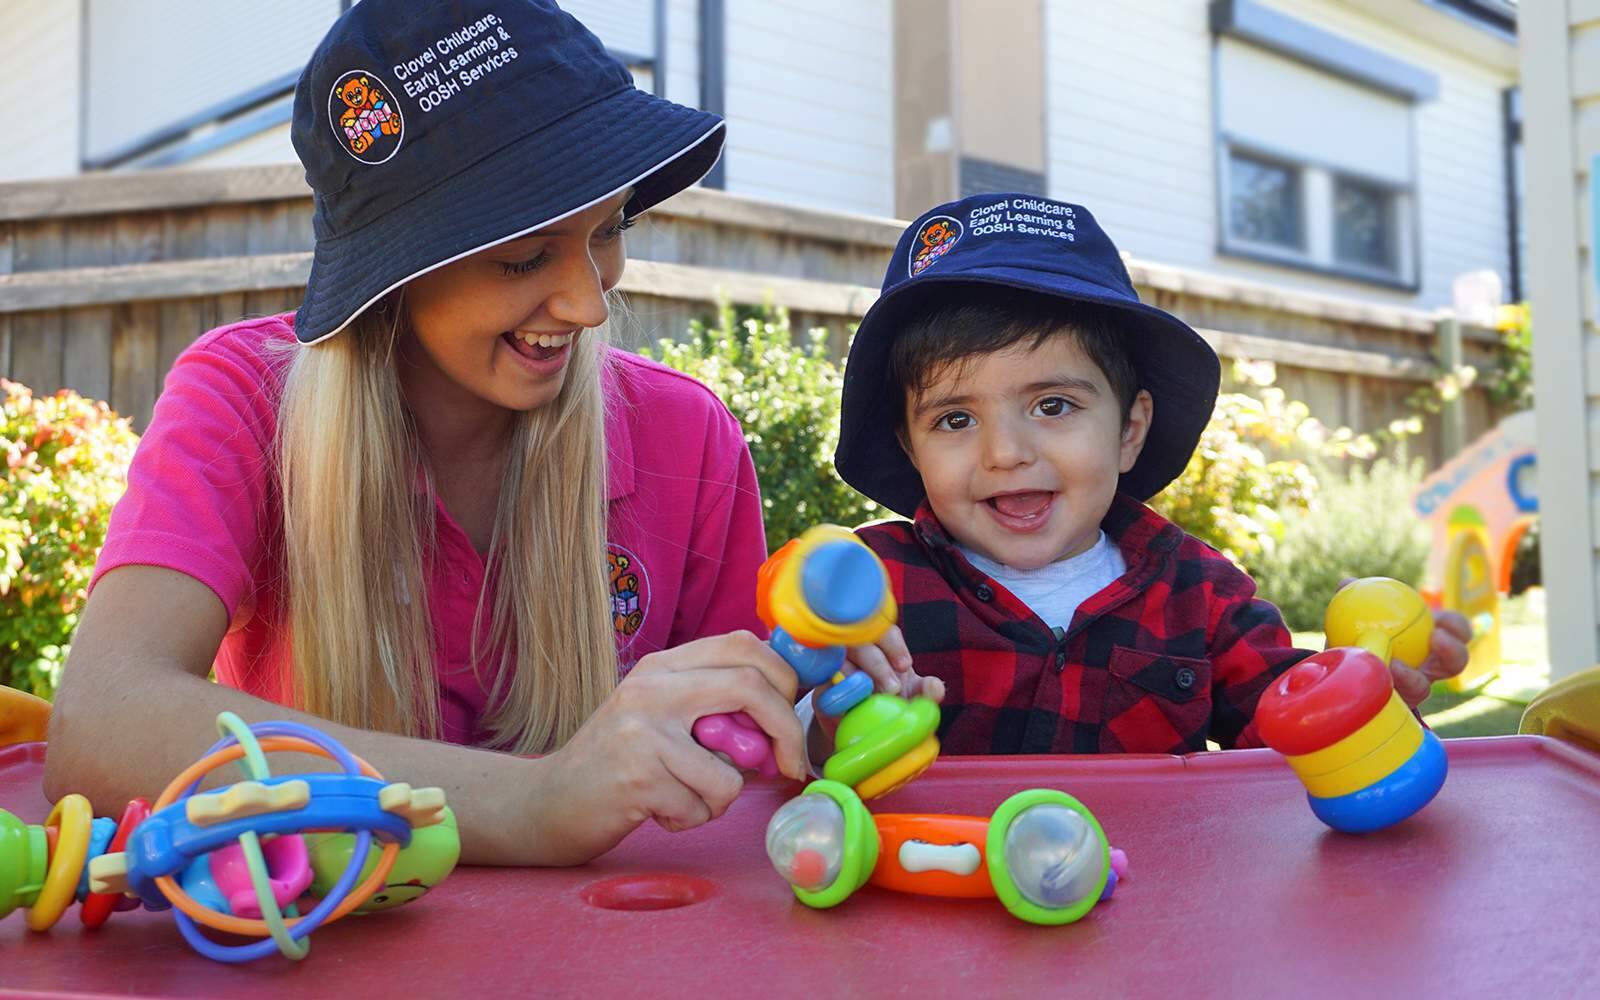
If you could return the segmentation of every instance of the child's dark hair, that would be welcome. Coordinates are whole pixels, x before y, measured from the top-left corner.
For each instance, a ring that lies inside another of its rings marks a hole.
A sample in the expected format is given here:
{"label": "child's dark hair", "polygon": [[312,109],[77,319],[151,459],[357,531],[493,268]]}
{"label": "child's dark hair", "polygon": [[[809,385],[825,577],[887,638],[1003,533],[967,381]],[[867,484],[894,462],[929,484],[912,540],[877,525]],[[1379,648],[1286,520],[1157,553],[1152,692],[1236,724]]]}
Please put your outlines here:
{"label": "child's dark hair", "polygon": [[1021,344],[1033,350],[1057,334],[1068,336],[1105,375],[1118,405],[1124,427],[1139,387],[1137,375],[1120,330],[1117,310],[993,285],[964,284],[927,292],[914,309],[902,318],[889,358],[889,378],[902,400],[899,420],[904,421],[904,400],[927,390],[950,366]]}

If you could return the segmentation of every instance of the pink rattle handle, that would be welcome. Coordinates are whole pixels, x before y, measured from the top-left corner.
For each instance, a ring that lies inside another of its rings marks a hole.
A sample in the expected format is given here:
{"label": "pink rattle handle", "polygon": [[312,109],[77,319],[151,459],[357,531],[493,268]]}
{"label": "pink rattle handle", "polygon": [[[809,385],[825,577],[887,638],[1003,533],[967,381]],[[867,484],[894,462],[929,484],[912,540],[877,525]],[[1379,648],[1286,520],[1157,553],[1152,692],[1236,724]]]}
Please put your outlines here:
{"label": "pink rattle handle", "polygon": [[739,712],[707,716],[698,719],[692,727],[692,735],[702,746],[724,757],[732,765],[742,771],[751,771],[764,778],[778,777],[780,773],[766,735],[746,712]]}

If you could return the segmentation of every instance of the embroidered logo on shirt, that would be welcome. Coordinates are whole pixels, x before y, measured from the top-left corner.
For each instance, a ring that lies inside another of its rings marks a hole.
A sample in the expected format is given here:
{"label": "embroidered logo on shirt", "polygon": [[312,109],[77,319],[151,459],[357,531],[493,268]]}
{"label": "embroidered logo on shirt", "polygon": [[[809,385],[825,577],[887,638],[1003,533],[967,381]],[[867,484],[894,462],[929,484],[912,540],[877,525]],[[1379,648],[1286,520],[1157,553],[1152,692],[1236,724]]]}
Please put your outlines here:
{"label": "embroidered logo on shirt", "polygon": [[621,546],[610,543],[607,554],[614,629],[623,645],[631,640],[641,627],[648,609],[649,585],[646,569],[633,553]]}
{"label": "embroidered logo on shirt", "polygon": [[936,216],[926,221],[919,229],[913,242],[909,264],[910,277],[916,277],[936,262],[953,247],[963,234],[963,225],[957,220],[948,216]]}
{"label": "embroidered logo on shirt", "polygon": [[341,76],[333,86],[329,102],[330,123],[344,148],[356,159],[369,164],[384,163],[396,153],[403,137],[403,120],[400,110],[391,101],[388,87],[376,75],[364,70],[353,70]]}

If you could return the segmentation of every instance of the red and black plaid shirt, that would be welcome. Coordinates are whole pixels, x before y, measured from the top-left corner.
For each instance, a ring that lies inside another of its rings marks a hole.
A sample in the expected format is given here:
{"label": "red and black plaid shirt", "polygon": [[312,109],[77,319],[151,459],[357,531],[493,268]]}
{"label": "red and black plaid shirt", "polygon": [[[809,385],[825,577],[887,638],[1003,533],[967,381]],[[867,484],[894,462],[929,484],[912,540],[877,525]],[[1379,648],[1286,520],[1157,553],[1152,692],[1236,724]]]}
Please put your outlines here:
{"label": "red and black plaid shirt", "polygon": [[1120,548],[1127,570],[1121,578],[1083,602],[1062,634],[1050,628],[1016,597],[969,563],[925,502],[913,522],[896,521],[862,527],[857,533],[885,562],[900,608],[900,624],[919,675],[941,677],[947,689],[940,732],[943,752],[954,754],[1178,753],[1204,750],[1208,738],[1226,748],[1262,745],[1252,720],[1257,700],[1271,680],[1311,653],[1296,648],[1277,608],[1255,596],[1255,582],[1223,556],[1134,499],[1120,494],[1101,524],[1109,539]]}

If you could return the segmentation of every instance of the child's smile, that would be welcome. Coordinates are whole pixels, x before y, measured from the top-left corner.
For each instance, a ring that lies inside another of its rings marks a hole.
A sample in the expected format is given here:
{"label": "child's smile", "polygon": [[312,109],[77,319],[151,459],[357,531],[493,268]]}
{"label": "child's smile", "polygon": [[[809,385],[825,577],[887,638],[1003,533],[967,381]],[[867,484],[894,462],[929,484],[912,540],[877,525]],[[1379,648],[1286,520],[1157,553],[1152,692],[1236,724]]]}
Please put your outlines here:
{"label": "child's smile", "polygon": [[1084,354],[1070,334],[1061,333],[1032,348],[1026,344],[954,363],[907,404],[904,442],[941,524],[964,546],[1015,569],[1032,569],[1086,552],[1098,538],[1100,521],[1112,503],[1119,477],[1138,457],[1150,416],[1149,396],[1140,392],[1125,428],[1119,403],[1104,373]]}

